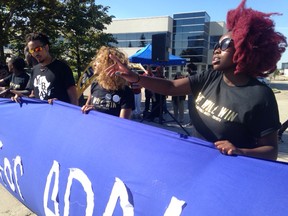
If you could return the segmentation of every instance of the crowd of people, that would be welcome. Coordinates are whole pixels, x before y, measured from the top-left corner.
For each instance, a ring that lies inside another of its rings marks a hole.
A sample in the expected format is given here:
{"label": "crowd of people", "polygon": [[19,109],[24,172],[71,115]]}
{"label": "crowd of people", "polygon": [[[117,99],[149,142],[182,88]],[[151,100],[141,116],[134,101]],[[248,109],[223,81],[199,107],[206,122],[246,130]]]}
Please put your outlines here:
{"label": "crowd of people", "polygon": [[214,48],[212,63],[213,69],[209,70],[181,79],[173,80],[161,79],[156,77],[142,76],[132,71],[118,60],[116,56],[110,53],[110,58],[116,63],[107,69],[107,73],[112,76],[116,74],[124,78],[129,82],[136,82],[146,88],[163,95],[169,95],[176,96],[193,94],[194,104],[192,112],[193,125],[196,129],[193,135],[214,143],[216,148],[223,154],[232,155],[242,155],[273,160],[277,160],[278,150],[278,144],[277,133],[281,125],[279,118],[278,106],[272,89],[257,80],[256,76],[266,76],[274,71],[277,63],[280,59],[287,46],[286,37],[280,33],[275,31],[273,20],[270,18],[272,14],[263,13],[245,7],[246,0],[243,0],[237,8],[228,12],[227,17],[227,24],[228,32],[222,36]]}
{"label": "crowd of people", "polygon": [[[214,48],[212,63],[213,69],[197,73],[197,67],[192,63],[187,65],[188,76],[184,76],[180,73],[173,80],[165,79],[163,67],[157,67],[153,75],[151,68],[149,65],[142,76],[128,67],[129,63],[128,58],[119,49],[106,46],[101,47],[96,53],[93,63],[93,68],[96,78],[92,85],[87,101],[81,110],[84,114],[93,110],[123,118],[130,119],[133,115],[138,118],[143,112],[143,117],[152,120],[157,117],[161,118],[166,109],[166,96],[172,96],[174,115],[179,122],[183,124],[184,102],[188,94],[189,124],[195,127],[194,136],[214,143],[216,148],[223,154],[232,155],[243,155],[272,160],[276,160],[278,152],[277,139],[284,131],[278,132],[281,126],[276,99],[271,88],[258,81],[256,77],[260,76],[264,77],[275,70],[277,63],[287,46],[286,38],[280,33],[275,31],[274,23],[271,17],[272,13],[267,14],[245,7],[246,0],[242,0],[241,4],[236,9],[228,11],[227,18],[227,24],[228,32],[224,34]],[[0,85],[8,88],[1,87],[1,92],[8,89],[4,94],[13,93],[12,100],[19,102],[23,96],[33,97],[53,103],[54,100],[60,100],[71,104],[78,105],[78,98],[75,83],[71,69],[66,63],[55,58],[49,53],[50,45],[47,35],[41,33],[31,33],[26,37],[25,60],[32,67],[30,77],[24,70],[25,64],[24,59],[17,57],[10,59],[7,68],[1,65],[0,70]],[[141,88],[145,88],[145,109],[141,110]]]}
{"label": "crowd of people", "polygon": [[[50,47],[50,43],[47,35],[40,33],[32,33],[28,35],[27,34],[26,38],[25,57],[27,64],[33,66],[30,73],[30,76],[27,83],[16,89],[11,90],[9,91],[15,95],[10,98],[17,102],[21,102],[21,96],[33,97],[42,100],[46,100],[50,103],[53,103],[53,100],[60,100],[69,103],[73,104],[78,105],[78,98],[76,89],[75,82],[72,71],[68,65],[62,61],[59,60],[52,57],[49,51]],[[22,67],[22,72],[25,65],[24,60],[21,57]],[[17,71],[15,65],[12,70],[14,75]],[[14,86],[20,86],[17,85],[14,82]],[[22,75],[27,73],[21,72]],[[16,58],[20,60],[20,57]]]}

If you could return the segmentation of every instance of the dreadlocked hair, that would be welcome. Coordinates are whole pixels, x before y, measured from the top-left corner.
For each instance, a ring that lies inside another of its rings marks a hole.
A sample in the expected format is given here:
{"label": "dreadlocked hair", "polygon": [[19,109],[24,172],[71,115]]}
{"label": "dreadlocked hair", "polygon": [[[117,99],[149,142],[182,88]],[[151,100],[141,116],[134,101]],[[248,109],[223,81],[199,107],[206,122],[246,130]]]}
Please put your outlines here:
{"label": "dreadlocked hair", "polygon": [[116,48],[104,46],[102,46],[97,52],[96,58],[93,60],[97,62],[97,66],[94,68],[96,75],[97,73],[96,80],[100,86],[107,90],[115,90],[124,89],[124,87],[128,84],[126,80],[119,76],[115,75],[109,76],[106,71],[106,69],[115,63],[109,56],[109,54],[113,54],[114,55],[120,60],[122,64],[127,65],[128,65],[128,59],[125,54]]}
{"label": "dreadlocked hair", "polygon": [[285,52],[287,45],[286,37],[282,34],[274,30],[275,24],[270,18],[271,15],[282,15],[278,13],[265,13],[253,10],[245,7],[246,0],[242,0],[240,4],[236,9],[228,11],[227,16],[227,27],[228,31],[232,32],[233,40],[234,40],[235,52],[233,59],[234,63],[236,63],[236,69],[234,73],[246,73],[252,76],[262,76],[264,77],[273,72],[277,68],[276,65],[280,59],[283,52]]}

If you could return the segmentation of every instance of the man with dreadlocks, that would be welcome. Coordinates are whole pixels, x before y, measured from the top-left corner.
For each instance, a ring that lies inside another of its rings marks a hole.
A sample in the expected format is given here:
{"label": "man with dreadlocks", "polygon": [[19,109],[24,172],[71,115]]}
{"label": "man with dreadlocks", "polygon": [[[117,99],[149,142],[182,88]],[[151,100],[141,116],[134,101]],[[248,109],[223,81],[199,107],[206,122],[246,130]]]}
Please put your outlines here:
{"label": "man with dreadlocks", "polygon": [[241,4],[236,9],[228,11],[227,18],[227,26],[229,31],[220,38],[219,42],[215,46],[212,60],[213,70],[193,75],[183,79],[171,80],[160,79],[153,77],[142,76],[137,74],[130,70],[118,60],[116,56],[110,54],[110,58],[116,62],[106,70],[112,77],[115,73],[130,82],[136,82],[145,88],[164,95],[171,95],[173,96],[191,94],[195,97],[195,105],[193,111],[193,123],[196,130],[195,136],[201,137],[215,144],[215,146],[221,153],[229,155],[243,155],[271,160],[276,160],[278,152],[277,143],[277,131],[280,127],[278,108],[275,97],[271,89],[258,81],[255,77],[260,76],[266,76],[274,70],[279,59],[287,46],[286,38],[281,34],[275,31],[273,21],[269,18],[276,13],[268,14],[253,10],[245,7],[246,0],[242,0]]}

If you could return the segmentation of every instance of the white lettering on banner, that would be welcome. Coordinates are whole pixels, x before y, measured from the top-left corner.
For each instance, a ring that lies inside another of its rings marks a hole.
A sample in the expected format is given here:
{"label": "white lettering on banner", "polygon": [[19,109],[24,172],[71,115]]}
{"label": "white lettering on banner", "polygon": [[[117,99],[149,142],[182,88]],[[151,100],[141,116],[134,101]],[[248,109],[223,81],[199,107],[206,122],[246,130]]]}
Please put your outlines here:
{"label": "white lettering on banner", "polygon": [[87,195],[87,204],[85,216],[91,216],[93,215],[94,205],[94,193],[92,187],[92,185],[89,179],[85,173],[81,170],[76,168],[71,168],[70,171],[66,188],[64,199],[65,206],[64,207],[64,216],[68,216],[69,215],[69,211],[70,203],[69,201],[73,178],[79,181],[82,185]]}
{"label": "white lettering on banner", "polygon": [[4,170],[2,166],[0,166],[0,177],[5,186],[7,186],[4,181],[2,174],[2,173]]}
{"label": "white lettering on banner", "polygon": [[15,160],[14,161],[14,173],[16,186],[19,194],[22,200],[24,200],[24,199],[21,192],[18,181],[17,168],[18,165],[20,169],[20,173],[22,177],[23,175],[23,170],[22,161],[20,156],[16,156]]}
{"label": "white lettering on banner", "polygon": [[[53,161],[53,164],[51,168],[47,177],[45,188],[43,196],[43,202],[44,212],[46,216],[60,216],[59,203],[59,189],[60,169],[60,165],[57,161]],[[70,197],[73,180],[77,180],[82,184],[83,188],[86,193],[86,216],[92,216],[94,209],[94,193],[92,188],[92,184],[87,175],[81,170],[77,168],[70,168],[69,177],[68,175],[67,184],[64,197],[64,211],[63,216],[68,216],[70,213]],[[134,216],[134,208],[133,203],[130,203],[130,200],[133,200],[133,195],[128,191],[130,191],[123,181],[115,176],[115,181],[103,216],[112,216],[114,212],[118,199],[120,200],[120,205],[122,209],[124,216]],[[16,188],[22,200],[24,200],[19,186],[18,169],[20,170],[20,176],[23,176],[23,167],[22,160],[20,156],[16,156],[14,160],[14,165],[12,171],[10,161],[6,158],[4,158],[4,168],[0,165],[0,177],[6,186],[2,173],[4,173],[11,190],[15,192]],[[173,196],[165,212],[164,216],[181,215],[186,201],[180,200]],[[54,209],[52,210],[48,208],[49,196],[49,191],[51,191],[51,199],[54,204]],[[54,176],[54,183],[51,182]],[[51,188],[52,183],[54,187]],[[12,180],[15,179],[15,182]]]}
{"label": "white lettering on banner", "polygon": [[[7,181],[10,188],[13,192],[15,192],[17,187],[17,190],[22,200],[24,200],[23,196],[21,192],[18,180],[17,166],[18,167],[19,165],[21,177],[23,174],[23,170],[22,161],[20,156],[16,156],[15,160],[14,158],[14,163],[13,170],[12,170],[10,161],[6,158],[4,158],[4,169],[1,165],[0,168],[0,177],[4,183],[5,186],[7,186],[7,183],[6,185],[2,175],[2,173],[3,171],[6,178],[6,182]],[[15,178],[15,183],[14,181]],[[13,177],[14,175],[14,179]]]}
{"label": "white lettering on banner", "polygon": [[[0,177],[5,186],[7,186],[4,181],[2,174],[2,173],[4,170],[2,166],[0,166]],[[2,149],[3,145],[2,141],[0,139],[0,151]]]}
{"label": "white lettering on banner", "polygon": [[[14,165],[13,172],[12,171],[11,165],[9,160],[6,158],[4,158],[4,169],[0,164],[0,177],[6,188],[7,186],[7,185],[4,180],[2,173],[4,173],[5,176],[10,188],[13,192],[15,192],[17,187],[17,189],[19,194],[22,200],[24,200],[24,199],[21,192],[18,180],[17,166],[18,167],[19,165],[21,176],[23,175],[23,170],[22,161],[20,156],[16,156],[16,157],[14,160]],[[2,150],[3,146],[4,146],[1,140],[0,143],[0,150]],[[13,181],[14,178],[15,180],[15,184]],[[9,172],[7,175],[7,169]],[[14,177],[13,179],[13,174],[14,172]],[[16,188],[15,186],[16,183]],[[9,177],[8,175],[9,174]]]}
{"label": "white lettering on banner", "polygon": [[[6,177],[6,179],[12,191],[15,192],[15,184],[13,183],[12,172],[11,165],[8,159],[6,158],[4,158],[4,173]],[[7,168],[9,171],[9,176],[8,178],[7,172]]]}
{"label": "white lettering on banner", "polygon": [[[60,166],[58,162],[54,160],[53,163],[52,167],[47,177],[44,193],[43,202],[44,211],[46,216],[58,216],[60,215],[59,210],[59,203],[57,200],[58,193],[59,189],[59,178]],[[51,178],[52,180],[53,175],[55,175],[54,185],[52,190],[51,199],[53,201],[54,205],[54,212],[49,209],[48,206],[48,201],[49,191],[51,183]]]}
{"label": "white lettering on banner", "polygon": [[115,181],[109,200],[104,213],[103,212],[103,216],[112,216],[117,202],[118,198],[120,198],[120,205],[122,209],[123,213],[123,216],[134,216],[134,210],[133,203],[132,205],[129,201],[129,196],[126,185],[118,178],[116,176]]}
{"label": "white lettering on banner", "polygon": [[164,216],[180,216],[182,212],[183,208],[184,204],[185,206],[185,201],[177,199],[177,198],[173,196],[171,199],[170,203],[168,207],[165,212]]}

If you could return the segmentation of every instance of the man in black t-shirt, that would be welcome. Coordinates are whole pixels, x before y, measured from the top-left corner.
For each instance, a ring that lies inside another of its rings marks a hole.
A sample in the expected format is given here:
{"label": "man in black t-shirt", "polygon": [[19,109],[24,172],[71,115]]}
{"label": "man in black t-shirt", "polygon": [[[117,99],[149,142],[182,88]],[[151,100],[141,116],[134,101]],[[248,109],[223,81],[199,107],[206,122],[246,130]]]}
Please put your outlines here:
{"label": "man in black t-shirt", "polygon": [[[50,44],[48,38],[45,34],[41,33],[30,33],[26,38],[27,46],[32,57],[33,57],[37,60],[39,64],[35,65],[32,70],[31,74],[31,78],[27,86],[27,90],[31,93],[29,97],[34,97],[43,100],[48,100],[49,103],[56,99],[69,103],[76,105],[78,105],[78,100],[74,77],[72,72],[69,66],[63,62],[57,59],[53,59],[49,52]],[[17,101],[17,97],[13,99]]]}
{"label": "man in black t-shirt", "polygon": [[40,64],[37,65],[32,69],[31,78],[27,88],[28,89],[33,91],[35,97],[43,100],[47,100],[56,98],[62,101],[69,103],[71,102],[71,99],[74,100],[74,104],[76,105],[77,97],[75,93],[70,99],[68,88],[75,86],[74,78],[71,69],[66,64],[56,59],[47,65],[43,66]]}

